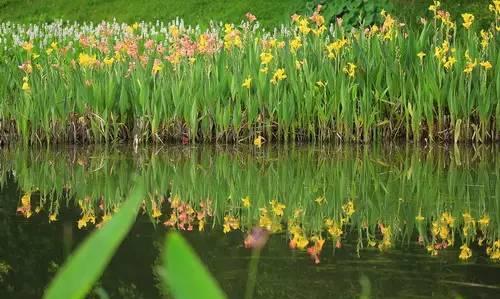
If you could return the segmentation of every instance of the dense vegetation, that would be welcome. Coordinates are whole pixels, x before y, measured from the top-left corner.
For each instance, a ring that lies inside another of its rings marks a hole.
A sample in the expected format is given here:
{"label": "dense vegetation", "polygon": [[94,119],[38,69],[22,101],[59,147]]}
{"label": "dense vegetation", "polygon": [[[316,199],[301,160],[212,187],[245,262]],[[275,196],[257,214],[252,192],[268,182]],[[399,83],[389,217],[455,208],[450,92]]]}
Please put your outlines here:
{"label": "dense vegetation", "polygon": [[104,22],[97,25],[63,23],[16,25],[6,23],[0,24],[1,48],[0,112],[3,142],[10,142],[19,137],[26,143],[77,142],[113,142],[125,140],[136,142],[163,142],[167,140],[232,142],[253,141],[259,145],[265,140],[307,140],[320,141],[333,140],[365,142],[391,139],[487,142],[499,138],[500,95],[498,53],[500,2],[495,0],[489,7],[495,20],[488,29],[478,29],[473,15],[465,13],[456,21],[437,4],[430,6],[431,18],[423,21],[418,30],[409,30],[386,12],[382,12],[384,23],[362,29],[347,30],[340,21],[329,26],[318,10],[310,17],[294,16],[292,24],[272,32],[261,30],[253,15],[247,14],[247,21],[238,26],[232,24],[212,25],[206,30],[188,28],[178,23],[136,23],[132,25]]}

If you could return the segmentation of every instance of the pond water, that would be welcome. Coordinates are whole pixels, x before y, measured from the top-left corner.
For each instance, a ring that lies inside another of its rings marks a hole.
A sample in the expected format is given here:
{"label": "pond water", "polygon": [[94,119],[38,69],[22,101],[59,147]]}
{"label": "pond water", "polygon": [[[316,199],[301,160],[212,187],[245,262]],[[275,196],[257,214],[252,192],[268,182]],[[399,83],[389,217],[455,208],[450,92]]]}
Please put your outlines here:
{"label": "pond water", "polygon": [[[368,296],[379,298],[500,298],[500,152],[498,146],[482,146],[478,148],[436,147],[426,148],[393,145],[333,147],[310,146],[272,147],[263,148],[218,146],[148,148],[136,150],[125,147],[81,147],[42,149],[3,149],[0,154],[0,298],[39,298],[58,269],[82,240],[108,220],[119,208],[134,181],[140,178],[146,183],[147,194],[136,222],[89,297],[95,298],[147,298],[170,297],[161,287],[156,270],[160,263],[160,253],[166,233],[171,230],[180,230],[230,298],[244,298],[247,281],[256,278],[254,298],[362,298]],[[256,271],[249,271],[252,252],[243,244],[247,234],[255,226],[263,227],[272,233],[261,254]]]}

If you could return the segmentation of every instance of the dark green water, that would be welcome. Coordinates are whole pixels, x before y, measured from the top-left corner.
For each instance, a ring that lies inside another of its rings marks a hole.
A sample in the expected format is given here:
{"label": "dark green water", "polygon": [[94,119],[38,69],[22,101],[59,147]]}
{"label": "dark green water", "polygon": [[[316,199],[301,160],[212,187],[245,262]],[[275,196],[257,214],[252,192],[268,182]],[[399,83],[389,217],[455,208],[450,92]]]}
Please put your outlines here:
{"label": "dark green water", "polygon": [[[200,232],[195,220],[193,231],[182,232],[230,298],[243,298],[249,275],[248,271],[251,252],[242,245],[247,230],[259,224],[260,208],[270,208],[269,201],[274,198],[286,206],[283,216],[277,220],[282,224],[281,231],[272,234],[259,260],[255,298],[357,298],[368,292],[375,298],[494,298],[500,296],[500,263],[486,254],[486,248],[500,237],[500,155],[497,147],[465,148],[460,149],[397,147],[333,147],[256,148],[174,147],[134,151],[130,149],[72,148],[45,150],[4,150],[1,155],[0,226],[0,298],[40,298],[46,286],[74,248],[95,229],[93,223],[79,230],[77,222],[83,213],[77,201],[87,197],[97,223],[107,208],[122,202],[134,176],[144,176],[150,194],[135,224],[89,297],[99,298],[99,293],[105,293],[111,298],[148,298],[169,297],[162,290],[154,269],[160,264],[159,253],[169,227],[163,225],[173,210],[165,198],[177,196],[197,210],[202,201],[211,199],[213,212],[204,231]],[[306,236],[320,235],[326,239],[319,264],[315,264],[305,251],[289,249],[290,224],[297,209],[304,210],[301,225]],[[432,243],[431,223],[446,212],[454,216],[456,223],[452,228],[454,245],[439,251],[438,256],[431,256],[424,246]],[[342,205],[349,201],[354,202],[355,212],[343,229],[340,249],[324,229],[324,219],[342,217]],[[368,246],[365,231],[381,245],[383,237],[379,224],[392,228],[391,248],[382,250]],[[226,234],[221,231],[227,214],[239,219],[241,227]],[[16,210],[22,205],[20,198],[29,193],[31,198],[29,219]],[[458,259],[461,243],[468,243],[473,256],[466,261]],[[475,229],[464,236],[463,228],[468,224],[462,215],[469,212],[475,220]],[[157,202],[162,215],[157,218],[152,217],[152,201]],[[242,207],[241,199],[248,195],[253,203],[249,209]],[[479,220],[489,216],[488,228],[481,231]],[[421,224],[414,219],[419,213],[426,218]],[[49,223],[48,216],[55,213],[58,221]],[[325,197],[325,203],[315,202],[318,197]],[[425,239],[424,244],[418,242],[419,235]]]}

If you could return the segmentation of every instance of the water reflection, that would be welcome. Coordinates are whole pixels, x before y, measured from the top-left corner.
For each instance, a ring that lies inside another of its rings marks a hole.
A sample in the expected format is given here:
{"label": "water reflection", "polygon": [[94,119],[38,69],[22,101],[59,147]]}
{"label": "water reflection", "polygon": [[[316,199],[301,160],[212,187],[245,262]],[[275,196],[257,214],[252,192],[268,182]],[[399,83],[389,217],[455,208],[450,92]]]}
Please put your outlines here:
{"label": "water reflection", "polygon": [[0,247],[0,281],[6,296],[37,297],[69,253],[90,231],[106,222],[117,211],[134,180],[139,176],[145,180],[149,196],[144,200],[138,221],[101,280],[102,289],[115,297],[159,297],[153,270],[165,229],[182,230],[231,298],[243,298],[247,278],[250,253],[244,246],[245,232],[258,225],[273,233],[261,256],[254,295],[258,298],[294,298],[338,296],[339,292],[347,297],[357,296],[361,293],[360,278],[363,274],[370,280],[372,296],[452,296],[456,294],[486,296],[499,292],[500,285],[494,278],[500,271],[495,262],[500,258],[499,226],[500,180],[498,147],[484,147],[473,149],[414,148],[409,147],[300,147],[267,149],[202,147],[198,148],[174,147],[142,150],[136,153],[126,148],[79,148],[52,150],[6,150],[1,153],[1,212],[3,221],[0,236],[5,242]]}

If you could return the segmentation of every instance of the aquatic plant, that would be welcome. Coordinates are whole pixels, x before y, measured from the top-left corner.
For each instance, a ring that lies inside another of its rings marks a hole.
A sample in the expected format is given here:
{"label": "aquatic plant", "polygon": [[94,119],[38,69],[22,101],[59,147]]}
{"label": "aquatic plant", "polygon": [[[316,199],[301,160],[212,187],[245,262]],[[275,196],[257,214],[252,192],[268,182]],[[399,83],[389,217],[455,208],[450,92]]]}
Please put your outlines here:
{"label": "aquatic plant", "polygon": [[487,28],[476,28],[473,15],[464,13],[461,20],[453,20],[437,1],[429,7],[430,18],[422,21],[418,30],[408,28],[386,12],[382,12],[383,25],[347,30],[341,21],[328,26],[319,11],[309,17],[294,15],[290,24],[271,31],[262,30],[252,14],[247,15],[248,20],[238,24],[213,24],[206,30],[184,26],[182,22],[145,22],[130,24],[107,22],[93,24],[60,22],[22,25],[8,22],[0,24],[0,100],[1,142],[48,143],[66,142],[87,143],[128,141],[134,144],[178,140],[184,142],[251,142],[258,139],[257,146],[263,142],[304,140],[319,141],[366,142],[393,139],[460,142],[471,141],[479,143],[498,140],[500,107],[498,52],[499,4],[494,0],[489,7],[495,21]]}

